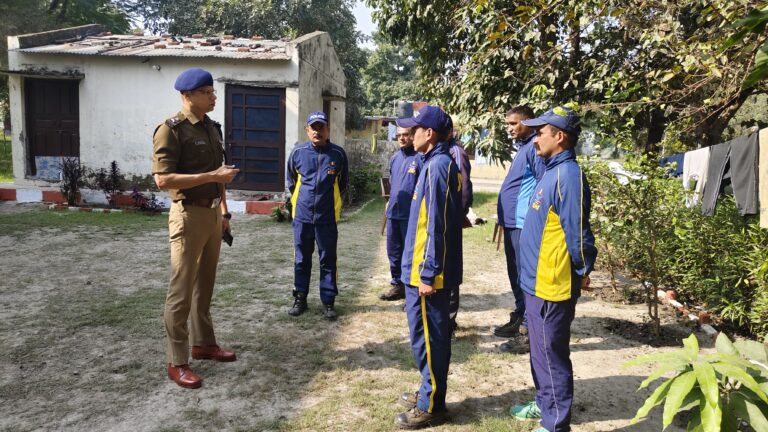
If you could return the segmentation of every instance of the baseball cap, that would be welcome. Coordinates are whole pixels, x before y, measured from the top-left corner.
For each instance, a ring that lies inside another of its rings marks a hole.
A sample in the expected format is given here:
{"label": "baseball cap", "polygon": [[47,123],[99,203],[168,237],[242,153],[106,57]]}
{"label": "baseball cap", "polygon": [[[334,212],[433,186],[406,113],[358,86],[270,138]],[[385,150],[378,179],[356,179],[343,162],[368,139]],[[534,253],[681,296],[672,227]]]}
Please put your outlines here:
{"label": "baseball cap", "polygon": [[328,119],[326,114],[323,112],[313,112],[308,115],[306,125],[310,125],[314,123],[319,122],[324,124],[328,124]]}
{"label": "baseball cap", "polygon": [[177,77],[174,86],[175,90],[182,92],[187,91],[191,91],[204,86],[213,86],[213,79],[211,74],[206,70],[199,68],[192,68],[184,71]]}
{"label": "baseball cap", "polygon": [[547,111],[539,117],[532,119],[523,120],[522,124],[526,126],[537,128],[548,124],[556,127],[576,137],[580,136],[581,130],[580,119],[577,113],[570,108],[562,106],[557,106]]}
{"label": "baseball cap", "polygon": [[452,122],[450,117],[440,108],[436,106],[428,105],[423,107],[410,118],[402,118],[396,120],[397,125],[404,128],[409,128],[419,126],[432,129],[439,133],[448,132],[452,127]]}

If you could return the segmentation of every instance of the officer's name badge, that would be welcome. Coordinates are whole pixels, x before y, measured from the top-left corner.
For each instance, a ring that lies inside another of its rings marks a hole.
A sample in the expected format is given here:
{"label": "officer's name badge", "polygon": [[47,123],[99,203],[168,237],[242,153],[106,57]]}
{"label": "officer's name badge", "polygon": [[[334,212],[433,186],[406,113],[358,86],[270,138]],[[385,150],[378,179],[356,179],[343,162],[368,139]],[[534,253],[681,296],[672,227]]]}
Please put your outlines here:
{"label": "officer's name badge", "polygon": [[203,145],[207,144],[205,140],[196,140],[195,143],[195,145]]}

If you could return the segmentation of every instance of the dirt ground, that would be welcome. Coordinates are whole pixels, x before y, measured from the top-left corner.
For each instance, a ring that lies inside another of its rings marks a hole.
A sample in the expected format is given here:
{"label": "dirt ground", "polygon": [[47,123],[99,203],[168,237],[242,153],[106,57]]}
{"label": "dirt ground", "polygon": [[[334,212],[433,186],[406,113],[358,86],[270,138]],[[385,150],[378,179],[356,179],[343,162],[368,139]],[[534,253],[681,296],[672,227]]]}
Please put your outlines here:
{"label": "dirt ground", "polygon": [[[375,202],[340,224],[338,322],[323,321],[316,287],[310,294],[310,311],[297,319],[287,316],[292,282],[291,228],[262,216],[235,215],[234,224],[235,244],[231,249],[224,245],[212,312],[220,345],[237,351],[238,361],[227,364],[193,361],[191,366],[205,378],[200,390],[182,390],[165,376],[162,311],[168,273],[167,229],[165,216],[76,214],[48,211],[32,205],[0,204],[0,344],[0,430],[103,430],[126,431],[246,430],[394,431],[394,416],[401,411],[395,401],[400,392],[416,390],[419,380],[409,349],[407,324],[400,304],[378,301],[389,280],[384,240],[379,234],[381,203]],[[454,343],[448,394],[450,422],[433,430],[460,431],[531,431],[537,424],[517,422],[506,415],[509,405],[530,400],[534,394],[527,355],[510,355],[497,351],[503,340],[490,334],[493,326],[505,322],[514,303],[506,278],[503,255],[490,244],[491,225],[465,230],[465,273],[458,333]],[[643,334],[644,306],[608,303],[588,294],[580,300],[572,330],[572,359],[575,371],[575,402],[573,424],[574,431],[661,431],[659,407],[650,419],[629,427],[629,421],[650,391],[635,391],[651,368],[623,368],[623,362],[642,354],[676,348],[690,330],[666,313],[662,347],[651,347]],[[597,289],[609,290],[607,276],[595,271],[592,282]],[[678,423],[667,430],[682,430]]]}

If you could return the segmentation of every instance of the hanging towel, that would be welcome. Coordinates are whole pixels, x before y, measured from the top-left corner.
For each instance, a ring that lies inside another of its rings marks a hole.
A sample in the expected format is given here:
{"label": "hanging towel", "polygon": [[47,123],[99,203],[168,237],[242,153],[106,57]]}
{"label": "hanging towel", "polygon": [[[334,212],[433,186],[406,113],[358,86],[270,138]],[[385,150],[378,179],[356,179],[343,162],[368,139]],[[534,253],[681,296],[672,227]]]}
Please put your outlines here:
{"label": "hanging towel", "polygon": [[714,215],[717,199],[721,191],[721,186],[723,178],[726,173],[726,168],[731,147],[731,142],[726,142],[711,147],[708,171],[703,191],[701,211],[703,215],[708,216]]}
{"label": "hanging towel", "polygon": [[758,134],[754,133],[750,135],[737,138],[731,142],[730,163],[731,182],[733,187],[734,195],[740,215],[755,214],[759,213],[759,208],[757,202],[757,185],[758,177],[757,166]]}
{"label": "hanging towel", "polygon": [[[680,177],[683,173],[685,154],[683,153],[668,156],[661,159],[659,165],[663,168],[668,168],[668,172],[670,176],[675,177]],[[672,164],[675,163],[674,169]]]}
{"label": "hanging towel", "polygon": [[682,180],[683,186],[687,193],[686,202],[686,206],[690,208],[698,204],[706,182],[708,167],[709,167],[710,147],[706,147],[686,153],[684,158]]}
{"label": "hanging towel", "polygon": [[759,171],[759,181],[758,188],[759,194],[760,224],[761,228],[768,228],[768,128],[760,130],[759,135],[759,161],[758,165]]}

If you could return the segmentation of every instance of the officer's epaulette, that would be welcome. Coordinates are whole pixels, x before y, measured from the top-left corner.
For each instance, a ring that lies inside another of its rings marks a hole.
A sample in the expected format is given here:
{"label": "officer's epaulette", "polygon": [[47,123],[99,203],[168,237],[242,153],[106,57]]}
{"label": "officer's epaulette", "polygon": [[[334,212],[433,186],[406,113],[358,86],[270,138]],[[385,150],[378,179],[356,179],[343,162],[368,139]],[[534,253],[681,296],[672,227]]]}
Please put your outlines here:
{"label": "officer's epaulette", "polygon": [[180,124],[180,123],[185,119],[178,116],[176,116],[165,120],[165,124],[170,128],[174,128]]}
{"label": "officer's epaulette", "polygon": [[212,119],[211,120],[212,124],[218,128],[221,128],[221,123]]}

